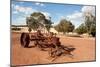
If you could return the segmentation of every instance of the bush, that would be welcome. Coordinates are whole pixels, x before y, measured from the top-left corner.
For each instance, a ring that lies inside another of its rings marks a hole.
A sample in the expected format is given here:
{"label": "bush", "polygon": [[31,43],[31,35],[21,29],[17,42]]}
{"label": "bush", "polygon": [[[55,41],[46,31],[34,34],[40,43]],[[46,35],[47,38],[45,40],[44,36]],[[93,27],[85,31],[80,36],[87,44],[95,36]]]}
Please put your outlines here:
{"label": "bush", "polygon": [[77,34],[82,34],[87,32],[86,28],[84,24],[82,24],[77,28],[76,28],[75,32],[79,33]]}
{"label": "bush", "polygon": [[22,29],[20,28],[15,27],[17,28],[12,28],[12,30],[19,31]]}

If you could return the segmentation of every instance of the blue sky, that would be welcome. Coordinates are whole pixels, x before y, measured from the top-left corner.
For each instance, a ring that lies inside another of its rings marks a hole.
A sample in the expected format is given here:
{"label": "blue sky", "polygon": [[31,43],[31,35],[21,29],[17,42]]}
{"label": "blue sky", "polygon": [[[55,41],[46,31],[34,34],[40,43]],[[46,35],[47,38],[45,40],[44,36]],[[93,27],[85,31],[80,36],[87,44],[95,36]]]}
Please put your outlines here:
{"label": "blue sky", "polygon": [[55,25],[59,23],[61,19],[66,19],[71,21],[75,26],[76,27],[77,27],[82,23],[84,22],[83,14],[86,12],[92,12],[90,13],[95,14],[95,7],[93,6],[89,6],[77,5],[65,4],[61,4],[47,3],[32,2],[24,2],[16,1],[12,1],[12,6],[11,4],[12,10],[11,14],[12,16],[12,23],[13,25],[17,25],[26,24],[26,18],[28,15],[29,17],[31,13],[35,12],[39,12],[43,13],[46,17],[47,19],[50,15],[52,22],[54,22],[54,26]]}

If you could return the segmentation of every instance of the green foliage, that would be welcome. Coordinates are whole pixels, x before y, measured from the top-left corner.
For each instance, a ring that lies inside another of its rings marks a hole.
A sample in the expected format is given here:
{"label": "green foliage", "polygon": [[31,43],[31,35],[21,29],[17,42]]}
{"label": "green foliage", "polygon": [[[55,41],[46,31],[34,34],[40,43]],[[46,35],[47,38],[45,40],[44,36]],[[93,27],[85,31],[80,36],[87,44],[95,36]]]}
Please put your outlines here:
{"label": "green foliage", "polygon": [[93,36],[97,35],[96,34],[96,20],[95,16],[94,16],[90,13],[87,14],[89,15],[85,15],[85,23],[81,24],[75,31],[76,32],[79,34],[87,33]]}
{"label": "green foliage", "polygon": [[28,17],[26,20],[26,23],[28,27],[33,29],[36,30],[37,30],[39,25],[37,21],[33,18],[32,17]]}
{"label": "green foliage", "polygon": [[48,33],[49,31],[52,26],[51,24],[52,24],[51,20],[49,19],[45,19],[45,28],[47,29]]}
{"label": "green foliage", "polygon": [[32,17],[36,19],[39,21],[40,21],[44,19],[45,19],[44,13],[43,15],[41,12],[35,12],[31,14],[31,18]]}
{"label": "green foliage", "polygon": [[76,27],[75,32],[79,33],[77,34],[82,34],[87,32],[86,27],[84,24],[82,24],[77,28]]}
{"label": "green foliage", "polygon": [[66,20],[67,19],[62,19],[59,24],[54,27],[58,32],[63,32],[65,34],[67,32],[72,32],[74,28],[74,26],[71,22]]}
{"label": "green foliage", "polygon": [[16,28],[12,28],[12,30],[19,31],[22,29],[20,28],[14,27]]}
{"label": "green foliage", "polygon": [[87,31],[87,33],[93,35],[91,36],[95,36],[96,30],[96,17],[94,16],[90,13],[89,14],[85,16],[85,24]]}
{"label": "green foliage", "polygon": [[26,19],[26,24],[27,24],[29,28],[36,30],[38,29],[45,28],[49,31],[50,28],[52,23],[50,19],[46,19],[46,17],[44,16],[45,15],[39,12],[35,12],[31,14],[29,18],[28,16]]}
{"label": "green foliage", "polygon": [[91,29],[90,35],[91,34],[94,38],[96,35],[96,26],[92,26]]}

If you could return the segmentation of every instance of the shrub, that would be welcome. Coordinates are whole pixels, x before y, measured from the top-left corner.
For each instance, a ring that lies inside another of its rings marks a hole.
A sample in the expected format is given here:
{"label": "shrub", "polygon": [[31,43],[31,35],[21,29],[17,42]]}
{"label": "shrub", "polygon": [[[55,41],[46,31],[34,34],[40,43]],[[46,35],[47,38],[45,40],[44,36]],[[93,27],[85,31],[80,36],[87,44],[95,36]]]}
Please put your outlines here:
{"label": "shrub", "polygon": [[22,29],[20,28],[15,27],[17,28],[12,28],[12,30],[19,31]]}

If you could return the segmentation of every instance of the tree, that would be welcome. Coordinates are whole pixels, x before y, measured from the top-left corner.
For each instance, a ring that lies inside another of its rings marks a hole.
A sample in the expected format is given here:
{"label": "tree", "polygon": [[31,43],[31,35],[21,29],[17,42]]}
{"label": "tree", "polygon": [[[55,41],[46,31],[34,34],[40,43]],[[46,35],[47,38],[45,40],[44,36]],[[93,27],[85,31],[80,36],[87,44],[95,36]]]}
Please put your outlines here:
{"label": "tree", "polygon": [[75,29],[75,32],[79,33],[77,34],[82,34],[87,32],[85,24],[82,23],[79,27]]}
{"label": "tree", "polygon": [[96,30],[96,17],[94,16],[90,13],[89,13],[85,15],[85,24],[87,31],[87,33],[93,35],[91,36],[95,36]]}
{"label": "tree", "polygon": [[45,27],[49,33],[51,26],[52,28],[52,23],[51,18],[49,19],[45,19]]}
{"label": "tree", "polygon": [[90,35],[91,34],[94,38],[96,35],[96,26],[92,26],[91,31]]}
{"label": "tree", "polygon": [[66,20],[67,19],[62,19],[59,24],[54,27],[58,32],[63,32],[64,35],[66,32],[72,32],[74,30],[74,26],[71,22]]}
{"label": "tree", "polygon": [[37,30],[39,25],[37,21],[33,18],[31,17],[27,17],[26,19],[26,23],[29,28],[30,30],[30,28],[36,30]]}
{"label": "tree", "polygon": [[57,26],[54,26],[55,30],[59,31],[58,32],[58,34],[61,30],[59,25],[55,25]]}
{"label": "tree", "polygon": [[34,29],[34,30],[41,29],[45,28],[49,31],[50,28],[52,23],[50,19],[46,19],[46,17],[44,16],[45,15],[40,12],[35,12],[31,14],[29,18],[28,16],[26,19],[26,24],[27,24],[29,28]]}

